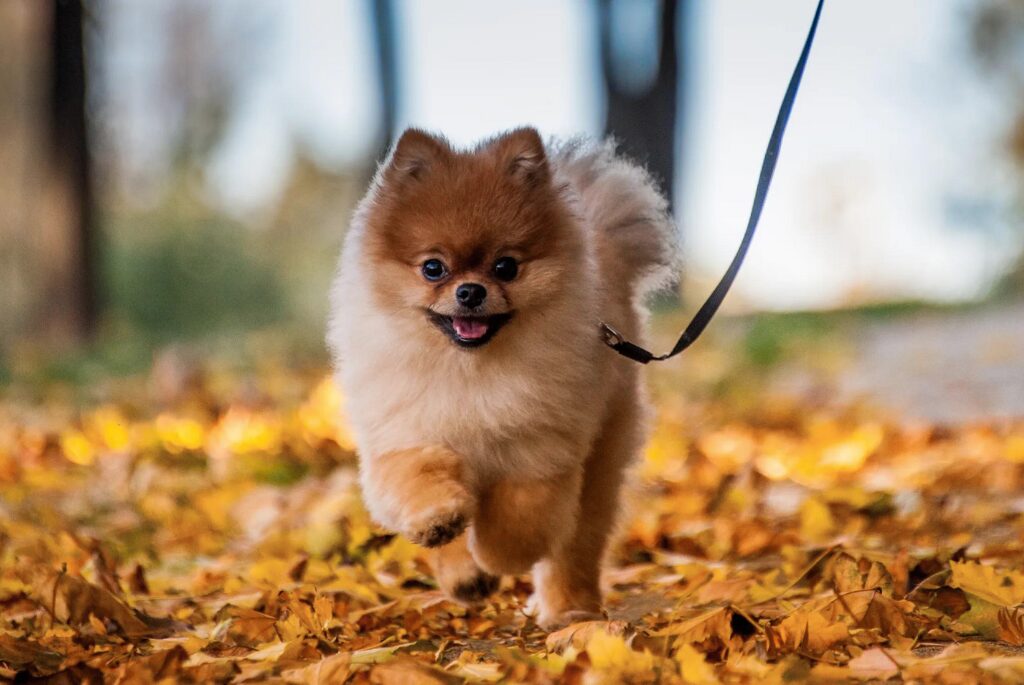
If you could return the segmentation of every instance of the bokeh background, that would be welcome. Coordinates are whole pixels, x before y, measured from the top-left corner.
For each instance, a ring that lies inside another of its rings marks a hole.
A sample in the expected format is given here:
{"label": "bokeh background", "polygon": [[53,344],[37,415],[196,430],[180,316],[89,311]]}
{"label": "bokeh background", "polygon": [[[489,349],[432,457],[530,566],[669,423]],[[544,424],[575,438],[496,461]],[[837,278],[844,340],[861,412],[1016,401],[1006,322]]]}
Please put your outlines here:
{"label": "bokeh background", "polygon": [[408,124],[441,131],[460,145],[524,123],[556,136],[613,134],[664,183],[677,217],[687,260],[678,289],[653,301],[653,348],[665,350],[726,268],[743,230],[766,141],[813,12],[812,0],[0,0],[0,682],[43,682],[574,682],[1024,682],[1024,0],[828,0],[757,238],[722,314],[686,355],[645,370],[655,409],[651,438],[638,458],[604,577],[609,622],[587,622],[549,636],[528,616],[529,579],[507,577],[491,600],[471,609],[442,599],[422,548],[373,524],[361,502],[354,440],[344,419],[347,399],[332,380],[324,339],[328,287],[349,217],[391,140]]}
{"label": "bokeh background", "polygon": [[[505,128],[529,123],[554,136],[616,134],[629,154],[647,162],[671,195],[688,257],[680,297],[659,302],[657,326],[666,340],[725,267],[742,232],[765,142],[815,4],[812,0],[703,2],[696,0],[527,0],[511,3],[458,0],[4,0],[0,10],[0,383],[27,378],[78,382],[145,369],[168,348],[200,355],[259,356],[271,349],[322,364],[327,287],[351,209],[394,136],[409,124],[437,130],[461,146]],[[1024,3],[1019,0],[834,0],[828,3],[757,240],[713,337],[756,367],[771,366],[778,383],[810,393],[819,381],[806,370],[830,366],[830,388],[849,395],[867,394],[933,418],[1024,413],[1024,274],[1021,194],[1024,166]],[[842,371],[808,351],[807,339],[818,340],[817,350],[845,349]]]}

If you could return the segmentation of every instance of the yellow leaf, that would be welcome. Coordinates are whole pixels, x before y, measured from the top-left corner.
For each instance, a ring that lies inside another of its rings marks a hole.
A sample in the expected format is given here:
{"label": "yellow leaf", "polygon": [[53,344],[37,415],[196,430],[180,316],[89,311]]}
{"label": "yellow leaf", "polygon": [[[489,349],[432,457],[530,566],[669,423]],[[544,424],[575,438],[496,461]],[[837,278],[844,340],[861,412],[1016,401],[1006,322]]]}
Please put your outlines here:
{"label": "yellow leaf", "polygon": [[1016,571],[1001,571],[992,566],[970,561],[959,562],[950,560],[950,566],[952,573],[950,584],[995,605],[1004,606],[1013,606],[1024,603],[1024,574]]}
{"label": "yellow leaf", "polygon": [[119,451],[126,449],[130,443],[130,435],[128,429],[128,422],[120,412],[114,406],[104,406],[95,411],[89,419],[89,426],[91,430],[98,434],[109,449]]}
{"label": "yellow leaf", "polygon": [[681,675],[686,683],[692,683],[698,685],[707,685],[714,684],[719,682],[714,670],[706,661],[703,654],[689,644],[684,644],[676,651],[675,658],[680,666]]}
{"label": "yellow leaf", "polygon": [[290,559],[269,557],[256,562],[249,567],[248,576],[250,581],[256,583],[263,582],[273,585],[285,584],[290,581],[289,574],[292,564]]}
{"label": "yellow leaf", "polygon": [[639,652],[632,649],[621,636],[612,635],[603,631],[598,631],[592,635],[586,646],[586,651],[595,670],[617,673],[642,673],[652,670],[654,666],[654,657],[647,651]]}
{"label": "yellow leaf", "polygon": [[570,646],[581,651],[596,633],[601,632],[618,636],[623,634],[627,626],[625,622],[619,621],[612,622],[606,621],[585,621],[572,624],[548,635],[545,645],[548,652],[563,652]]}
{"label": "yellow leaf", "polygon": [[800,512],[800,526],[801,534],[805,539],[815,542],[827,539],[834,532],[835,524],[829,506],[817,497],[810,497],[802,504]]}
{"label": "yellow leaf", "polygon": [[70,431],[61,436],[61,448],[64,455],[68,460],[76,464],[88,466],[94,462],[96,454],[95,450],[87,437],[79,431]]}
{"label": "yellow leaf", "polygon": [[1005,446],[1007,459],[1012,462],[1017,463],[1024,463],[1024,434],[1011,435],[1007,440]]}
{"label": "yellow leaf", "polygon": [[702,642],[715,635],[724,643],[728,642],[732,634],[731,622],[732,616],[732,610],[727,606],[721,606],[710,610],[682,622],[672,624],[661,630],[650,633],[655,636],[666,636],[673,635],[678,636],[678,641],[689,643],[696,642]]}

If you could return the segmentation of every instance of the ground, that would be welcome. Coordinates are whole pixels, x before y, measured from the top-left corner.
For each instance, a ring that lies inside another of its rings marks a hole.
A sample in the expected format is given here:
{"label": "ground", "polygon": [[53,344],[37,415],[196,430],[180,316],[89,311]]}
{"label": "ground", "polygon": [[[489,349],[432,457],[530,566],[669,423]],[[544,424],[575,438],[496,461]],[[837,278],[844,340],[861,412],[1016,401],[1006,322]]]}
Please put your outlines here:
{"label": "ground", "polygon": [[[1021,682],[1024,678],[1024,423],[1006,417],[1020,416],[1020,318],[981,313],[925,314],[898,322],[819,327],[788,319],[775,324],[722,323],[716,341],[701,342],[679,360],[648,371],[659,411],[655,434],[638,469],[630,511],[607,571],[608,618],[545,634],[524,611],[529,578],[506,579],[492,601],[471,608],[447,601],[436,590],[419,548],[372,525],[359,501],[352,440],[338,417],[345,404],[322,365],[289,363],[285,354],[261,355],[250,365],[165,350],[145,374],[78,385],[12,384],[0,404],[0,679],[66,682],[287,682],[291,683],[606,682]],[[780,329],[812,331],[807,336],[778,336]],[[934,346],[934,355],[915,353],[915,345]]]}

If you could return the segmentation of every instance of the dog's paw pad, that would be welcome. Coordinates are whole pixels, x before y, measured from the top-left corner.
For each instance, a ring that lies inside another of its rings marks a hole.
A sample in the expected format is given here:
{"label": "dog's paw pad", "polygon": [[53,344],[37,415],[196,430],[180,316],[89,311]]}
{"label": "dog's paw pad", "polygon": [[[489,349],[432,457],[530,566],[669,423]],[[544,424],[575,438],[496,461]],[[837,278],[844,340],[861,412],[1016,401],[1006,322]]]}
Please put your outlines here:
{"label": "dog's paw pad", "polygon": [[500,581],[499,577],[483,572],[479,572],[475,577],[458,583],[453,589],[452,594],[456,599],[467,602],[474,602],[484,599],[494,593],[497,589]]}
{"label": "dog's paw pad", "polygon": [[462,533],[467,524],[465,517],[460,513],[455,513],[443,518],[437,519],[426,528],[410,536],[413,542],[429,548],[442,546],[452,541]]}

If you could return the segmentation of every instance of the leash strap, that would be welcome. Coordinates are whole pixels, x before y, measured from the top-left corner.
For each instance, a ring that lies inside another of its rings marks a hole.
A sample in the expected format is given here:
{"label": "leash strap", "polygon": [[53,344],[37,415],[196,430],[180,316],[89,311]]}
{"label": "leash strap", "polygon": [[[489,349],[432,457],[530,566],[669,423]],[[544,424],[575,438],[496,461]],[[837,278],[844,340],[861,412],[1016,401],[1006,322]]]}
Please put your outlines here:
{"label": "leash strap", "polygon": [[662,355],[656,355],[642,347],[627,340],[609,324],[602,322],[600,325],[604,342],[615,351],[632,360],[643,364],[670,359],[685,350],[699,337],[716,313],[732,285],[745,257],[756,230],[773,176],[786,127],[797,94],[817,28],[824,1],[819,0],[807,37],[783,98],[771,136],[766,149],[747,227],[734,258],[718,284],[686,327],[670,352]]}

